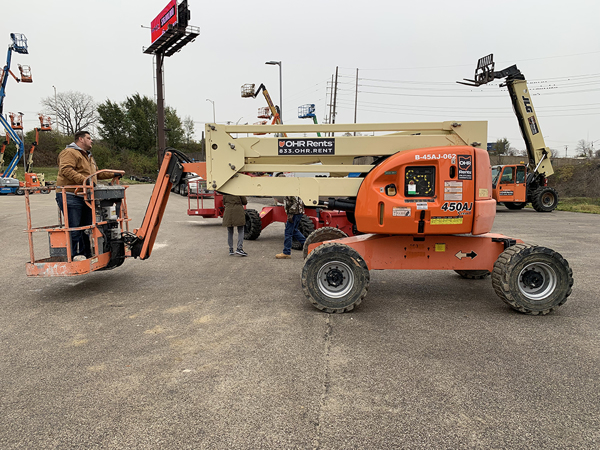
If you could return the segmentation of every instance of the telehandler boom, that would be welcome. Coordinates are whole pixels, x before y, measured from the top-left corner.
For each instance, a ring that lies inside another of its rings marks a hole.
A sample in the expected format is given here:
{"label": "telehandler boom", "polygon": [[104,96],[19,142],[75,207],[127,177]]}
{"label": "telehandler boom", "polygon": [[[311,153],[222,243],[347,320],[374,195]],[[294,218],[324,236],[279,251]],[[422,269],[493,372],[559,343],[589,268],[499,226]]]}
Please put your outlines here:
{"label": "telehandler boom", "polygon": [[530,93],[524,76],[515,64],[501,71],[495,71],[495,64],[493,60],[493,53],[485,57],[479,59],[475,73],[474,80],[466,79],[458,84],[477,87],[499,79],[507,80],[500,85],[508,90],[521,132],[526,145],[528,160],[528,165],[501,165],[493,167],[493,197],[498,203],[502,203],[509,209],[521,209],[530,203],[537,212],[552,212],[558,205],[558,194],[555,189],[547,186],[547,178],[554,173],[551,162],[551,151],[545,144],[534,108]]}

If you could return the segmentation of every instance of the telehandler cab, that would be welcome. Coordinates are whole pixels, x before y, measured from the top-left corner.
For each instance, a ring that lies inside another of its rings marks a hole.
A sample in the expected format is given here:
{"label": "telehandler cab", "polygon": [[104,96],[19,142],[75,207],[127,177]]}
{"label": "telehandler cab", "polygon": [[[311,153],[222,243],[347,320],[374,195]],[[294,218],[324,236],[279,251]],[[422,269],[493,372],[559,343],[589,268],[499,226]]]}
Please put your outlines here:
{"label": "telehandler cab", "polygon": [[[452,270],[465,278],[483,278],[491,275],[495,293],[513,308],[527,314],[546,314],[564,303],[572,290],[572,270],[560,254],[548,248],[525,244],[519,239],[491,233],[497,205],[491,194],[492,180],[489,157],[483,146],[486,141],[487,122],[444,122],[438,123],[329,125],[265,125],[245,126],[206,124],[206,188],[236,195],[259,196],[299,195],[307,207],[343,210],[360,234],[349,238],[333,227],[321,228],[310,235],[305,244],[306,257],[301,279],[303,291],[312,304],[323,311],[339,313],[349,311],[361,303],[369,288],[370,270],[393,269]],[[59,276],[79,274],[119,266],[128,255],[144,259],[150,256],[172,184],[177,183],[184,172],[201,173],[201,163],[181,163],[173,153],[167,151],[141,228],[129,233],[124,187],[80,187],[95,212],[94,224],[88,227],[94,250],[93,258],[79,262],[72,262],[66,225],[33,230],[28,212],[28,230],[32,247],[32,235],[39,230],[50,232],[51,259],[36,260],[32,250],[26,273],[31,276]],[[311,172],[340,174],[361,173],[360,177],[252,177],[249,173]],[[318,132],[324,133],[364,132],[389,134],[324,138],[292,137]],[[353,165],[354,157],[375,156],[375,164]],[[283,136],[260,138],[249,134],[263,131]]]}
{"label": "telehandler cab", "polygon": [[501,71],[495,71],[495,65],[492,54],[479,59],[475,73],[474,80],[466,79],[458,84],[477,87],[499,79],[507,79],[499,87],[507,87],[526,147],[528,158],[528,164],[499,165],[493,167],[492,188],[492,196],[498,203],[502,203],[509,209],[516,210],[524,208],[529,202],[537,212],[551,212],[558,206],[558,193],[554,188],[547,186],[547,177],[554,173],[551,162],[551,151],[545,144],[524,75],[519,70],[515,64]]}

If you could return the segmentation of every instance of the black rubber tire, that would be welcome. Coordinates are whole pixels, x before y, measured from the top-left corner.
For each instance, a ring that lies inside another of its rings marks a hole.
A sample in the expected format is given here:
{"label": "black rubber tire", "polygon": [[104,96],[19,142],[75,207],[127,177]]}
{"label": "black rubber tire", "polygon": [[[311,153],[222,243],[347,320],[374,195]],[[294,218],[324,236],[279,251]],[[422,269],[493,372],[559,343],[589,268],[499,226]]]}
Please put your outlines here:
{"label": "black rubber tire", "polygon": [[538,212],[551,212],[557,207],[559,198],[557,191],[553,188],[546,186],[536,189],[533,193],[531,202],[534,209]]}
{"label": "black rubber tire", "polygon": [[344,244],[332,242],[321,245],[311,253],[306,260],[302,273],[302,284],[303,290],[308,299],[316,308],[329,313],[342,313],[350,311],[359,305],[367,294],[370,278],[369,271],[365,261],[357,251]]}
{"label": "black rubber tire", "polygon": [[492,285],[497,295],[515,310],[532,315],[544,315],[564,304],[571,293],[573,283],[572,270],[566,260],[558,253],[548,248],[523,244],[517,244],[506,249],[497,259],[492,275]]}
{"label": "black rubber tire", "polygon": [[187,196],[188,194],[188,187],[187,183],[181,183],[179,189],[179,194],[183,196]]}
{"label": "black rubber tire", "polygon": [[483,279],[490,275],[492,273],[487,270],[455,270],[455,272],[463,278],[468,279]]}
{"label": "black rubber tire", "polygon": [[25,193],[25,192],[22,188],[18,188],[15,192],[16,195],[24,195]]}
{"label": "black rubber tire", "polygon": [[303,256],[305,260],[308,255],[308,247],[310,244],[348,237],[346,233],[341,230],[337,228],[331,227],[322,227],[312,232],[307,238],[303,247]]}
{"label": "black rubber tire", "polygon": [[42,194],[48,194],[51,192],[47,189],[41,189],[40,192]]}
{"label": "black rubber tire", "polygon": [[262,228],[261,219],[259,214],[256,210],[252,209],[246,209],[245,212],[246,223],[244,229],[244,240],[256,240],[260,236]]}
{"label": "black rubber tire", "polygon": [[527,202],[503,202],[506,208],[507,208],[510,210],[520,210],[524,208],[526,206]]}
{"label": "black rubber tire", "polygon": [[[303,215],[300,222],[298,229],[304,236],[306,239],[315,229],[314,223],[312,221],[307,215]],[[293,238],[292,243],[292,249],[297,250],[303,250],[303,244],[300,244],[300,242]]]}

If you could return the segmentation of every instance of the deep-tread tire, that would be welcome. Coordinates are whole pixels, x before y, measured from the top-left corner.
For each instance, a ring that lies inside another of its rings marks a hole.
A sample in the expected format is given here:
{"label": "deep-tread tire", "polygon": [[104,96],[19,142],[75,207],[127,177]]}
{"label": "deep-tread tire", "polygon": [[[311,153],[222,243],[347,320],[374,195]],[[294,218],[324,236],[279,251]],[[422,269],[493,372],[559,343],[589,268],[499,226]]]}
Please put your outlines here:
{"label": "deep-tread tire", "polygon": [[510,210],[520,210],[522,209],[526,206],[527,202],[504,202],[505,207],[509,209]]}
{"label": "deep-tread tire", "polygon": [[[299,230],[304,236],[306,239],[315,229],[314,224],[310,218],[306,215],[303,215],[301,219],[300,223],[298,227]],[[302,250],[303,246],[300,242],[293,238],[292,243],[292,249],[297,250]]]}
{"label": "deep-tread tire", "polygon": [[259,214],[256,210],[252,209],[245,209],[245,215],[246,221],[244,229],[244,240],[256,240],[260,236],[262,228],[261,219]]}
{"label": "deep-tread tire", "polygon": [[24,189],[20,188],[18,188],[15,192],[16,195],[24,195],[25,192]]}
{"label": "deep-tread tire", "polygon": [[538,212],[551,212],[557,207],[559,198],[557,191],[553,188],[546,186],[537,189],[533,192],[532,197],[532,205],[534,209]]}
{"label": "deep-tread tire", "polygon": [[308,246],[311,244],[337,239],[348,237],[346,233],[341,230],[337,228],[331,227],[322,227],[312,232],[307,238],[303,247],[303,256],[305,260],[308,255]]}
{"label": "deep-tread tire", "polygon": [[491,273],[487,270],[455,270],[455,272],[463,278],[468,279],[483,279],[490,275]]}
{"label": "deep-tread tire", "polygon": [[573,281],[572,270],[566,260],[558,253],[548,248],[523,244],[517,244],[506,249],[498,258],[494,265],[492,276],[492,285],[497,295],[515,310],[532,315],[545,315],[565,303],[572,290]]}
{"label": "deep-tread tire", "polygon": [[303,290],[308,299],[316,308],[329,313],[342,313],[350,311],[360,304],[367,293],[370,279],[369,270],[366,263],[360,254],[352,248],[344,244],[332,242],[320,245],[307,257],[302,273],[302,284]]}

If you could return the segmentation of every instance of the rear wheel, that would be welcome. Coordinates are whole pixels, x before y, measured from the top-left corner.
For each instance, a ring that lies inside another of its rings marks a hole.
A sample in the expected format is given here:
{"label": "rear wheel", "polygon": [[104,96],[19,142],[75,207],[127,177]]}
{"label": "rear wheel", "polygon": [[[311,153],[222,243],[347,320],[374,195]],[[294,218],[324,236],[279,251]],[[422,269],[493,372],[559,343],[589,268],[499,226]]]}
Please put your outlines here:
{"label": "rear wheel", "polygon": [[[298,229],[304,236],[306,239],[315,229],[314,224],[311,219],[307,215],[303,215],[300,222]],[[292,249],[297,250],[303,250],[303,244],[300,244],[300,242],[293,238],[292,243]]]}
{"label": "rear wheel", "polygon": [[522,209],[526,206],[527,202],[504,202],[505,207],[511,210],[518,210]]}
{"label": "rear wheel", "polygon": [[565,259],[558,253],[548,248],[523,244],[517,244],[505,250],[496,261],[492,275],[492,284],[497,295],[514,309],[527,314],[535,315],[548,313],[565,303],[572,290],[573,281],[572,270]]}
{"label": "rear wheel", "polygon": [[16,195],[24,195],[24,193],[25,193],[23,188],[18,188],[15,192]]}
{"label": "rear wheel", "polygon": [[550,212],[554,210],[557,206],[558,202],[558,194],[555,189],[550,187],[545,186],[537,189],[533,192],[532,197],[532,205],[535,210],[539,212]]}
{"label": "rear wheel", "polygon": [[304,245],[303,249],[303,253],[305,260],[308,255],[308,246],[311,244],[348,237],[346,233],[339,229],[331,227],[322,227],[312,232],[307,238]]}
{"label": "rear wheel", "polygon": [[468,279],[481,279],[485,278],[491,274],[488,270],[455,270],[455,272],[463,278]]}
{"label": "rear wheel", "polygon": [[179,189],[179,194],[183,196],[187,196],[188,194],[188,187],[187,183],[181,183]]}
{"label": "rear wheel", "polygon": [[256,210],[252,209],[245,209],[245,217],[246,221],[244,229],[244,239],[249,240],[256,240],[260,236],[262,227],[260,215]]}
{"label": "rear wheel", "polygon": [[302,285],[304,293],[315,307],[329,313],[341,313],[349,311],[358,306],[366,295],[370,279],[369,271],[365,261],[357,251],[346,245],[338,243],[326,243],[315,249],[307,258],[302,273]]}

